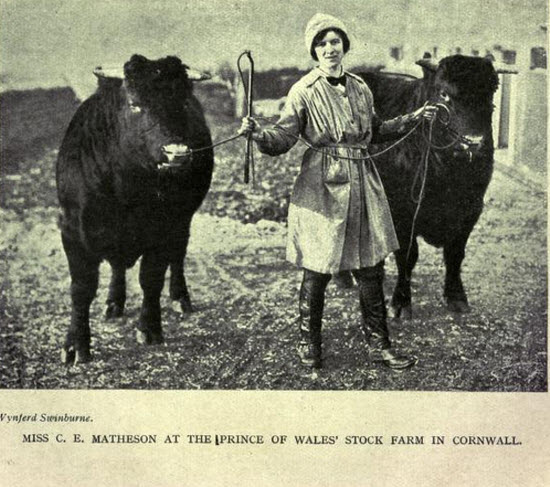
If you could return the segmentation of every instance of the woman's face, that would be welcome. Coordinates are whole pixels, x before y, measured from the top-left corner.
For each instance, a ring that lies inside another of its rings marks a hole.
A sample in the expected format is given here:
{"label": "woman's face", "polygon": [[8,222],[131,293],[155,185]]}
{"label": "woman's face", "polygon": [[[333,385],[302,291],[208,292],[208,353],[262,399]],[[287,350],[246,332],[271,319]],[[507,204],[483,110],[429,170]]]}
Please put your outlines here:
{"label": "woman's face", "polygon": [[344,46],[343,41],[339,34],[333,31],[328,31],[325,35],[314,47],[321,68],[327,70],[333,70],[341,65],[344,55]]}

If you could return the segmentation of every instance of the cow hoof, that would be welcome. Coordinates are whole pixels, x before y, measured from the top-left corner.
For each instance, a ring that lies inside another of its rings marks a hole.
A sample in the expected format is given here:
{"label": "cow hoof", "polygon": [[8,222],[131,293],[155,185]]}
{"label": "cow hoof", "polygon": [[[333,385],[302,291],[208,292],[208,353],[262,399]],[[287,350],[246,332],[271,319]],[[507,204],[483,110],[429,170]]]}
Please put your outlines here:
{"label": "cow hoof", "polygon": [[71,365],[74,363],[76,354],[74,348],[68,348],[70,349],[63,348],[61,351],[61,360],[63,364],[67,365]]}
{"label": "cow hoof", "polygon": [[73,346],[68,348],[63,348],[61,352],[61,358],[62,362],[66,365],[78,365],[86,363],[91,361],[91,356],[90,351],[85,349],[81,350],[76,350]]}
{"label": "cow hoof", "polygon": [[447,308],[450,312],[462,314],[469,313],[470,311],[470,307],[466,301],[458,300],[447,299]]}
{"label": "cow hoof", "polygon": [[401,311],[401,318],[405,320],[411,320],[413,317],[412,306],[410,305],[406,305],[408,306],[404,306]]}
{"label": "cow hoof", "polygon": [[396,306],[392,305],[388,307],[388,318],[395,321],[404,320],[411,320],[413,315],[412,310],[412,305],[400,306]]}
{"label": "cow hoof", "polygon": [[146,332],[138,329],[136,332],[136,339],[139,345],[158,345],[164,343],[164,341],[161,331],[160,333]]}
{"label": "cow hoof", "polygon": [[105,314],[106,319],[113,319],[122,317],[124,313],[124,307],[123,305],[119,305],[113,302],[109,302],[107,306]]}
{"label": "cow hoof", "polygon": [[338,273],[333,276],[334,282],[338,288],[343,289],[350,289],[354,287],[354,281],[350,272],[342,272]]}
{"label": "cow hoof", "polygon": [[194,312],[194,309],[192,305],[190,300],[181,299],[180,301],[181,311],[183,314],[189,314]]}
{"label": "cow hoof", "polygon": [[85,350],[77,350],[76,353],[74,364],[77,365],[83,364],[87,363],[91,361],[91,355],[89,351]]}

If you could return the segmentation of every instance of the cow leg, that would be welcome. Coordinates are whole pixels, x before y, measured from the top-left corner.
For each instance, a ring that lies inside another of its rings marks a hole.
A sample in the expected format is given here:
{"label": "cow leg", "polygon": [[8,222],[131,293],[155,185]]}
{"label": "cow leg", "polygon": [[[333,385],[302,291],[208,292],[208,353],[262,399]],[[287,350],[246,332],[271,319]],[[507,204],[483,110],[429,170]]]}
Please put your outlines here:
{"label": "cow leg", "polygon": [[107,301],[106,314],[107,319],[117,318],[123,316],[124,308],[126,297],[126,289],[125,268],[123,265],[115,264],[111,264],[111,277]]}
{"label": "cow leg", "polygon": [[137,341],[141,344],[159,344],[163,342],[161,323],[160,296],[163,288],[165,273],[168,265],[169,259],[168,255],[164,252],[160,251],[155,252],[148,252],[143,255],[140,268],[139,279],[143,292],[143,299],[140,317],[137,327]]}
{"label": "cow leg", "polygon": [[444,260],[446,268],[444,295],[449,311],[459,313],[465,313],[470,311],[466,294],[463,285],[461,277],[461,265],[465,255],[465,248],[469,233],[456,239],[444,246]]}
{"label": "cow leg", "polygon": [[407,259],[408,246],[400,249],[395,252],[396,261],[398,272],[398,277],[389,309],[389,314],[392,318],[397,319],[401,318],[406,319],[412,319],[411,290],[411,282],[412,272],[418,259],[418,244],[416,238],[414,238],[411,247],[408,260]]}
{"label": "cow leg", "polygon": [[191,313],[194,311],[187,286],[184,271],[184,257],[180,255],[172,259],[170,263],[170,298],[175,301],[179,301],[182,313]]}
{"label": "cow leg", "polygon": [[68,261],[71,278],[71,294],[72,308],[70,325],[62,352],[62,361],[67,364],[75,364],[88,362],[91,358],[90,349],[89,308],[97,292],[99,273],[99,261],[90,256],[80,242],[71,240],[62,234],[63,244]]}
{"label": "cow leg", "polygon": [[183,225],[181,241],[177,244],[175,253],[171,256],[170,265],[170,286],[169,290],[171,299],[180,303],[181,309],[184,314],[194,312],[186,282],[184,265],[189,238],[190,221]]}

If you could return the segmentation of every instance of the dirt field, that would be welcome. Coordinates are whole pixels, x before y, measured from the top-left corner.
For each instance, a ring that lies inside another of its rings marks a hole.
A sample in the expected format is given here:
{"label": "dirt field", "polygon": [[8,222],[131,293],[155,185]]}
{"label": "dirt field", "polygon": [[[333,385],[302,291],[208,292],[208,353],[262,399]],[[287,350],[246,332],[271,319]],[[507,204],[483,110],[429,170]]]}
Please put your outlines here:
{"label": "dirt field", "polygon": [[[281,221],[293,168],[280,182],[265,169],[278,164],[288,164],[292,157],[277,160],[257,155],[257,164],[262,176],[255,191],[239,184],[243,142],[217,151],[216,174],[210,197],[194,221],[187,265],[187,278],[197,311],[192,316],[182,316],[165,295],[162,299],[165,346],[137,346],[134,333],[141,298],[136,267],[128,273],[127,316],[114,322],[103,319],[109,268],[103,265],[100,289],[91,311],[93,363],[67,368],[60,361],[60,350],[69,320],[68,269],[57,229],[53,169],[56,151],[51,149],[40,159],[27,159],[16,174],[2,174],[3,204],[0,213],[1,326],[0,331],[0,387],[9,388],[266,389],[538,391],[547,390],[547,333],[546,196],[532,194],[497,170],[486,197],[486,208],[470,239],[463,274],[473,311],[464,317],[452,316],[442,306],[443,265],[440,251],[421,242],[421,256],[414,278],[414,317],[411,321],[390,323],[397,346],[420,357],[418,366],[401,374],[365,363],[366,349],[359,326],[360,320],[356,290],[341,290],[329,284],[324,326],[325,368],[316,374],[299,366],[294,351],[299,273],[284,261],[285,223],[262,219],[265,214]],[[386,293],[389,297],[396,276],[392,257],[387,261]],[[223,127],[214,133],[215,140],[234,128]],[[245,224],[220,213],[257,223]]]}

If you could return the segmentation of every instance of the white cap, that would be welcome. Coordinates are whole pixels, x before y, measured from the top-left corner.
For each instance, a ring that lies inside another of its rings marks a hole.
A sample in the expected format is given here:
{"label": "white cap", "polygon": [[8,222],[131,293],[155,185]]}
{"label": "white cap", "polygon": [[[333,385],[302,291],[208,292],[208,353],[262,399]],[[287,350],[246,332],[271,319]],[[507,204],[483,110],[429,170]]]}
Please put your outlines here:
{"label": "white cap", "polygon": [[309,21],[305,30],[305,45],[308,53],[311,53],[313,40],[317,34],[324,30],[333,28],[338,29],[345,33],[349,41],[349,35],[346,27],[344,23],[335,17],[328,14],[316,13]]}

